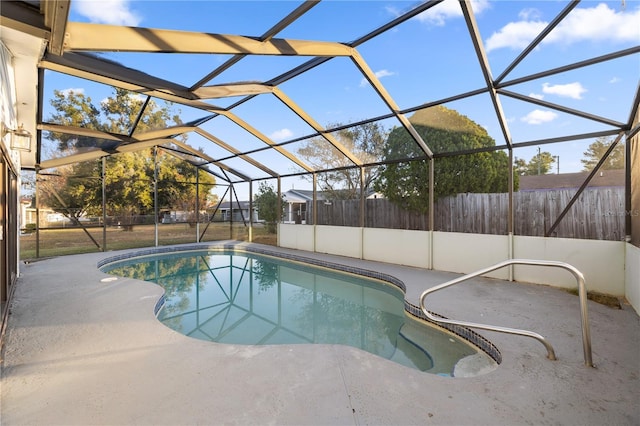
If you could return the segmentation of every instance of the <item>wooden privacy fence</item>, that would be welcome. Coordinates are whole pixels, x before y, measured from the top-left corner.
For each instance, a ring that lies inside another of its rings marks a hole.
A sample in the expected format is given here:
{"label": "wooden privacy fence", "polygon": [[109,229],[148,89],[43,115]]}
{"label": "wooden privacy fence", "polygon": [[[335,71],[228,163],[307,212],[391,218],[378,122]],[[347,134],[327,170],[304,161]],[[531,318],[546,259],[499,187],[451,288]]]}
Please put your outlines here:
{"label": "wooden privacy fence", "polygon": [[[561,237],[606,240],[622,240],[625,236],[625,216],[624,187],[598,187],[585,190],[554,231],[553,236]],[[443,198],[436,202],[434,212],[435,230],[440,231],[506,235],[508,230],[508,193],[467,193]],[[554,190],[526,191],[514,193],[514,231],[516,235],[535,236],[544,236],[577,191],[575,188]],[[407,211],[386,199],[379,198],[365,200],[364,227],[421,230],[428,230],[428,214],[419,214]],[[360,227],[360,200],[318,201],[317,222],[321,225],[350,226]],[[307,202],[307,224],[313,224],[313,205]]]}

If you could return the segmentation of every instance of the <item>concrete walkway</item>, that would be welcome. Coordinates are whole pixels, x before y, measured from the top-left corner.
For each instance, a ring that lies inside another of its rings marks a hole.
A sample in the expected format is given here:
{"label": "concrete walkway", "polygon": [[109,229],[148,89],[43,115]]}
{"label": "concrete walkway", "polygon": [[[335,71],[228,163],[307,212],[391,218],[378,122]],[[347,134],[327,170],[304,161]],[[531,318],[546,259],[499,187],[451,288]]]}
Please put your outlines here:
{"label": "concrete walkway", "polygon": [[[45,259],[22,267],[11,309],[3,357],[0,421],[4,425],[129,425],[248,424],[385,425],[433,424],[440,425],[491,425],[546,424],[579,425],[640,425],[640,318],[628,304],[620,310],[588,302],[595,368],[584,366],[578,297],[550,287],[479,278],[435,294],[429,308],[446,316],[535,331],[550,339],[559,360],[548,361],[545,348],[534,339],[479,331],[500,348],[503,364],[488,374],[467,378],[447,378],[410,369],[354,348],[332,345],[302,345],[254,347],[216,344],[188,338],[169,329],[157,321],[152,311],[163,290],[153,284],[127,279],[106,282],[96,263],[119,252],[111,252]],[[441,283],[457,275],[317,254],[296,253],[392,274],[406,283],[408,300],[417,305],[419,295],[426,287]]]}

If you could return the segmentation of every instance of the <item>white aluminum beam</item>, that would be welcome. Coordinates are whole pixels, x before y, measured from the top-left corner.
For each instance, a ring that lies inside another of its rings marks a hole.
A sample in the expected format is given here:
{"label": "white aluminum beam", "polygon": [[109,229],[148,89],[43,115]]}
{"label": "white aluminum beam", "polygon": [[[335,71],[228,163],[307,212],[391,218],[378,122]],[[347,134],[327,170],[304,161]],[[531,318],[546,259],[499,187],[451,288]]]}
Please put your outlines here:
{"label": "white aluminum beam", "polygon": [[271,93],[275,87],[257,83],[241,83],[237,84],[230,84],[205,86],[195,89],[193,92],[199,99],[210,99],[230,97],[241,96],[248,96],[262,94]]}
{"label": "white aluminum beam", "polygon": [[67,26],[68,37],[65,48],[69,51],[135,52],[215,54],[233,54],[304,56],[350,56],[353,49],[345,44],[332,42],[280,39],[273,39],[262,41],[249,37],[234,35],[216,34],[135,27],[131,27],[73,22],[69,22]]}

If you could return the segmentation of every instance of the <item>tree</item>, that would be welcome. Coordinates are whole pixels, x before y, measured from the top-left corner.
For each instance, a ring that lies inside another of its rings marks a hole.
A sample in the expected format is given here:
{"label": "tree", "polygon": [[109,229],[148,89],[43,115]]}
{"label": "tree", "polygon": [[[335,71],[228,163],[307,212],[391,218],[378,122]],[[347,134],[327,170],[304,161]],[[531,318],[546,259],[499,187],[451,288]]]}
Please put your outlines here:
{"label": "tree", "polygon": [[265,221],[266,229],[268,233],[276,233],[276,225],[281,218],[284,212],[284,200],[280,199],[280,212],[278,209],[278,196],[272,187],[265,182],[260,182],[259,191],[254,197],[254,202],[258,211],[259,217]]}
{"label": "tree", "polygon": [[82,217],[100,215],[102,199],[100,173],[101,169],[100,162],[92,161],[63,166],[57,169],[57,173],[49,174],[38,177],[39,199],[40,203],[65,216],[75,223]]}
{"label": "tree", "polygon": [[[585,171],[591,171],[604,155],[615,139],[610,139],[606,137],[600,137],[590,144],[587,150],[582,154],[586,157],[581,160]],[[623,169],[625,166],[625,151],[624,144],[620,143],[619,142],[602,165],[600,169]]]}
{"label": "tree", "polygon": [[514,170],[517,175],[537,175],[546,174],[552,171],[552,167],[556,160],[554,156],[551,153],[544,151],[532,157],[528,163],[523,159],[517,157],[514,161]]}
{"label": "tree", "polygon": [[[382,167],[380,178],[375,184],[376,189],[393,202],[401,205],[410,210],[423,213],[427,211],[429,191],[429,163],[424,153],[405,129],[399,127],[392,130],[386,142],[383,153],[383,160],[390,162]],[[508,188],[509,159],[505,153],[500,151],[490,151],[470,154],[435,158],[435,169],[434,198],[438,198],[459,193],[476,192],[506,192]],[[416,112],[409,120],[423,140],[434,152],[441,153],[495,146],[495,142],[484,129],[466,117],[441,105]],[[403,159],[415,159],[412,161],[398,161]],[[517,187],[517,178],[513,185]]]}
{"label": "tree", "polygon": [[[115,216],[129,224],[134,215],[146,215],[154,213],[154,157],[150,148],[134,152],[113,154],[106,157],[105,179],[106,195],[106,215]],[[114,95],[104,101],[97,107],[83,93],[54,91],[54,99],[50,102],[55,109],[49,120],[55,123],[88,128],[112,133],[127,134],[140,113],[144,103],[139,97],[121,89],[115,89]],[[57,168],[57,175],[46,180],[43,184],[43,203],[73,220],[85,215],[99,215],[102,210],[102,161],[90,161]],[[158,197],[160,206],[174,209],[195,210],[195,166],[163,152],[158,153],[158,174],[159,180]],[[106,151],[115,148],[112,140],[99,140],[85,136],[49,132],[48,138],[57,143],[57,150],[62,153],[77,153],[90,148],[99,147]],[[151,100],[147,105],[137,125],[137,133],[181,123],[179,116],[173,113],[170,105],[161,107]],[[201,183],[212,186],[215,182],[213,176],[207,173],[200,173],[199,179]],[[198,194],[201,207],[206,207],[208,195],[206,191]]]}
{"label": "tree", "polygon": [[[86,97],[82,92],[69,91],[65,92],[54,90],[54,97],[50,102],[55,111],[49,118],[50,122],[62,125],[99,130],[102,130],[102,124],[100,120],[100,110],[93,105],[90,97]],[[58,142],[58,150],[62,152],[76,151],[82,148],[95,146],[95,139],[87,136],[49,132],[47,138]]]}
{"label": "tree", "polygon": [[[371,187],[373,181],[377,178],[378,170],[376,166],[366,167],[364,171],[364,185],[361,184],[360,169],[349,159],[323,137],[317,137],[309,140],[300,147],[297,152],[299,156],[313,168],[322,172],[317,174],[319,190],[324,192],[327,199],[352,199],[359,196],[361,187],[366,191]],[[375,122],[358,125],[337,131],[332,136],[338,141],[363,164],[372,164],[379,160],[384,142],[388,134],[381,124]],[[344,125],[337,123],[327,127],[338,128]]]}

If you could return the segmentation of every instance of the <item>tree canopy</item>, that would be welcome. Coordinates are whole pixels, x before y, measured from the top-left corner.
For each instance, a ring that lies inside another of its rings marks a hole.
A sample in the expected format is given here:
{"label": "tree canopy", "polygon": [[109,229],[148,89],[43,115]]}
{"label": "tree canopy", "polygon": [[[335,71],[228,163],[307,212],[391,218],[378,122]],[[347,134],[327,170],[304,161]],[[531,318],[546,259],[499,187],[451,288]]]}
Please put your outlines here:
{"label": "tree canopy", "polygon": [[265,182],[261,182],[259,188],[258,193],[254,197],[254,201],[259,214],[259,217],[265,221],[266,228],[268,233],[274,233],[276,230],[276,224],[282,217],[284,210],[284,200],[280,199],[280,212],[278,209],[278,194],[270,185]]}
{"label": "tree canopy", "polygon": [[[400,126],[391,131],[384,147],[382,156],[384,161],[391,162],[382,166],[375,188],[393,202],[413,211],[426,212],[428,207],[429,187],[429,163],[425,154],[406,130]],[[488,151],[450,157],[444,156],[434,159],[435,167],[434,198],[438,198],[459,193],[495,193],[508,191],[508,181],[509,159],[506,153],[499,151]],[[455,111],[442,106],[437,106],[415,112],[409,120],[423,140],[435,153],[442,153],[495,146],[495,141],[487,134],[486,130],[471,120]],[[407,158],[423,158],[415,161],[400,161]],[[517,189],[517,177],[513,183]]]}
{"label": "tree canopy", "polygon": [[517,175],[539,175],[546,174],[552,171],[552,167],[556,162],[556,158],[549,152],[544,151],[535,155],[527,162],[521,158],[516,158],[514,162],[514,170]]}
{"label": "tree canopy", "polygon": [[[581,160],[585,171],[591,171],[604,155],[614,141],[615,140],[605,137],[600,137],[590,144],[587,150],[582,154],[586,157]],[[601,169],[623,169],[625,166],[625,153],[624,144],[619,143],[613,150],[601,166]]]}
{"label": "tree canopy", "polygon": [[[136,132],[142,132],[181,123],[178,114],[173,112],[170,104],[161,107],[151,100],[142,112],[144,101],[139,97],[121,89],[115,89],[115,93],[97,106],[81,92],[67,92],[55,91],[51,104],[55,110],[49,118],[50,122],[66,125],[71,125],[113,133],[129,134],[137,119]],[[107,155],[104,178],[106,190],[106,215],[119,216],[125,219],[137,215],[154,214],[154,179],[156,166],[152,149],[147,148],[139,151]],[[93,160],[60,167],[51,175],[43,180],[41,201],[49,207],[71,218],[78,218],[84,215],[99,215],[102,211],[102,162]],[[196,166],[160,150],[157,157],[158,189],[159,208],[194,211],[196,202]],[[113,141],[99,140],[87,136],[48,132],[48,139],[56,142],[58,152],[79,152],[97,146],[108,151]],[[199,190],[199,205],[204,208],[211,197],[208,190],[216,181],[209,173],[199,173],[198,180],[207,190]]]}
{"label": "tree canopy", "polygon": [[[317,174],[319,190],[323,192],[326,199],[351,199],[359,197],[361,186],[365,191],[369,189],[377,177],[379,168],[375,166],[366,167],[364,171],[364,185],[361,184],[360,171],[353,162],[332,145],[323,137],[316,137],[307,141],[297,150],[297,154],[312,167],[323,172]],[[371,164],[379,161],[383,144],[389,132],[380,124],[374,122],[354,126],[334,132],[332,136],[357,158],[363,164]],[[339,122],[328,126],[332,128],[343,127]]]}

